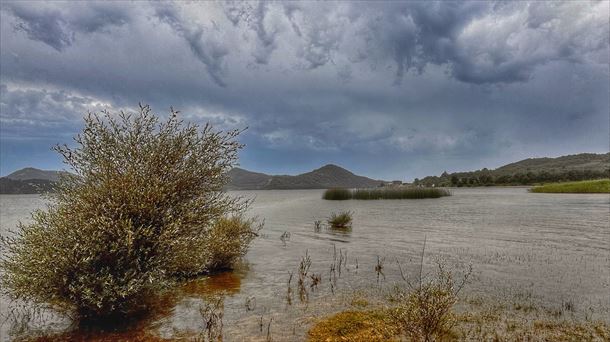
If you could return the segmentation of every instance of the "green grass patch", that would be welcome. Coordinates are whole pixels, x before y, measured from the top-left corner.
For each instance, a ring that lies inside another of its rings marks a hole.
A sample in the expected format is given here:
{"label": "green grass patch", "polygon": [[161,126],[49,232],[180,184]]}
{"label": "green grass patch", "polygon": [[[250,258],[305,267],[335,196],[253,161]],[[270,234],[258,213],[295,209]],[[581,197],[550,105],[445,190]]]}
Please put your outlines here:
{"label": "green grass patch", "polygon": [[610,179],[603,179],[599,180],[595,180],[571,182],[545,184],[545,185],[533,187],[530,191],[536,193],[610,193]]}
{"label": "green grass patch", "polygon": [[406,187],[397,187],[395,188],[382,188],[350,189],[335,188],[326,190],[323,195],[323,199],[328,200],[346,200],[350,199],[367,200],[390,199],[412,199],[439,198],[445,196],[450,196],[451,194],[448,190],[439,188],[428,188]]}

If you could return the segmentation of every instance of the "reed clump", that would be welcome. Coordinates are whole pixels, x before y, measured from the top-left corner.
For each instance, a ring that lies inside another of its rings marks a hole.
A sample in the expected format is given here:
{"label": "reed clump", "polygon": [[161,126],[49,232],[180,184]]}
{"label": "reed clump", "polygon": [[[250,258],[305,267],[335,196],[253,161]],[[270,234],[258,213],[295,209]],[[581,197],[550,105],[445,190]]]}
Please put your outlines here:
{"label": "reed clump", "polygon": [[336,213],[332,213],[327,222],[328,222],[329,227],[333,229],[350,229],[352,225],[352,213],[348,211],[343,211],[345,212]]}
{"label": "reed clump", "polygon": [[326,190],[323,195],[323,199],[328,200],[347,200],[352,198],[352,192],[350,189],[342,188],[333,188]]}
{"label": "reed clump", "polygon": [[451,195],[450,191],[446,189],[438,188],[400,187],[393,188],[389,187],[385,187],[383,188],[344,189],[327,189],[323,195],[323,199],[330,200],[346,200],[350,199],[365,200],[394,199],[414,199],[437,198]]}

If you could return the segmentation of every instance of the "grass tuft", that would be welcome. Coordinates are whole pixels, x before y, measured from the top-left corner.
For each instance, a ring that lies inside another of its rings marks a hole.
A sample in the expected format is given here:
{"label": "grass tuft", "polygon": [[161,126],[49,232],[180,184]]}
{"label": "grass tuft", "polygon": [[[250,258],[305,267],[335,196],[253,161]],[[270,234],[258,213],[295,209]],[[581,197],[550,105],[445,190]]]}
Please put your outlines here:
{"label": "grass tuft", "polygon": [[347,211],[345,211],[338,214],[333,212],[328,220],[328,222],[329,226],[334,229],[347,229],[351,228],[352,220],[352,216],[351,212]]}

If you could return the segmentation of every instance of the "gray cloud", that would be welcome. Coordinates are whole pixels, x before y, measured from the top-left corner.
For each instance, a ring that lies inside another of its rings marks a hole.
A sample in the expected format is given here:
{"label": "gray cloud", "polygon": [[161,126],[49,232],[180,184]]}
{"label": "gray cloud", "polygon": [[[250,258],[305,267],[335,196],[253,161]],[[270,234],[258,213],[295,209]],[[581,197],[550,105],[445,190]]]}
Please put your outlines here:
{"label": "gray cloud", "polygon": [[99,111],[105,109],[112,109],[112,105],[87,96],[81,96],[62,90],[51,90],[35,88],[10,88],[3,84],[0,88],[0,124],[2,128],[4,138],[13,139],[21,139],[29,136],[38,137],[52,137],[61,134],[67,137],[71,136],[78,131],[83,114],[89,111]]}
{"label": "gray cloud", "polygon": [[364,173],[392,178],[438,172],[437,168],[460,169],[489,166],[524,157],[604,150],[608,148],[608,38],[608,2],[515,3],[469,2],[413,2],[349,3],[270,2],[206,3],[159,2],[130,4],[93,2],[72,4],[3,2],[0,10],[1,122],[2,139],[19,136],[33,139],[61,134],[69,136],[79,129],[81,113],[105,107],[124,108],[143,100],[162,113],[171,105],[183,111],[186,120],[213,122],[223,128],[250,126],[243,139],[249,145],[242,157],[246,167],[280,168],[286,164],[298,172],[322,162],[338,162]]}
{"label": "gray cloud", "polygon": [[210,76],[216,84],[222,87],[227,86],[223,78],[225,72],[224,59],[230,50],[211,34],[212,28],[204,25],[198,25],[188,21],[187,19],[182,18],[175,7],[170,5],[157,5],[155,15],[162,21],[168,24],[175,32],[186,40],[195,56],[205,65]]}
{"label": "gray cloud", "polygon": [[81,4],[71,4],[59,2],[53,3],[39,3],[32,7],[32,3],[12,1],[2,3],[2,9],[10,12],[17,19],[13,26],[16,31],[24,32],[30,39],[42,42],[59,51],[71,45],[74,41],[77,33],[92,33],[105,30],[113,26],[120,26],[128,22],[129,18],[126,12],[103,3],[95,3],[85,6]]}

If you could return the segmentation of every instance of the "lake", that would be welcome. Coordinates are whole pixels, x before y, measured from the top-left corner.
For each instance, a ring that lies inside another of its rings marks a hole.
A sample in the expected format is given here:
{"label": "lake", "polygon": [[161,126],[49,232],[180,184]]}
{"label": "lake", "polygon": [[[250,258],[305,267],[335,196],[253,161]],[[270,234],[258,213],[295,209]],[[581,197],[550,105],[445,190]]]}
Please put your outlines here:
{"label": "lake", "polygon": [[[201,331],[203,324],[200,308],[214,296],[224,309],[224,340],[265,339],[268,333],[276,340],[301,340],[312,321],[321,315],[339,310],[354,291],[382,292],[404,282],[401,274],[416,280],[425,239],[424,275],[432,274],[437,262],[444,263],[459,275],[472,263],[473,274],[464,290],[464,296],[485,298],[492,301],[519,298],[550,308],[562,305],[567,299],[575,304],[574,316],[608,320],[610,308],[610,197],[605,194],[534,194],[521,187],[499,188],[452,188],[453,197],[420,200],[326,201],[321,199],[323,190],[239,191],[231,194],[255,199],[249,214],[264,219],[264,229],[252,245],[243,263],[236,271],[189,282],[168,300],[162,301],[164,308],[141,329],[163,337],[190,336]],[[31,210],[44,207],[45,201],[38,195],[1,195],[0,200],[0,227],[4,235],[21,220],[27,221]],[[302,302],[296,292],[296,270],[306,253],[311,259],[311,273],[319,273],[323,279],[318,287],[310,290]],[[331,213],[350,210],[354,218],[352,231],[336,232],[322,228],[318,233],[314,228],[314,220],[325,220]],[[62,330],[70,323],[52,314],[26,321],[31,330]],[[20,328],[11,317],[1,327],[2,340],[10,340],[9,331]],[[286,298],[289,272],[293,272],[292,286],[295,290],[290,305]],[[12,316],[7,298],[0,303],[3,317]],[[331,272],[329,266],[341,260],[342,273]],[[383,275],[374,271],[379,261],[383,264]]]}

